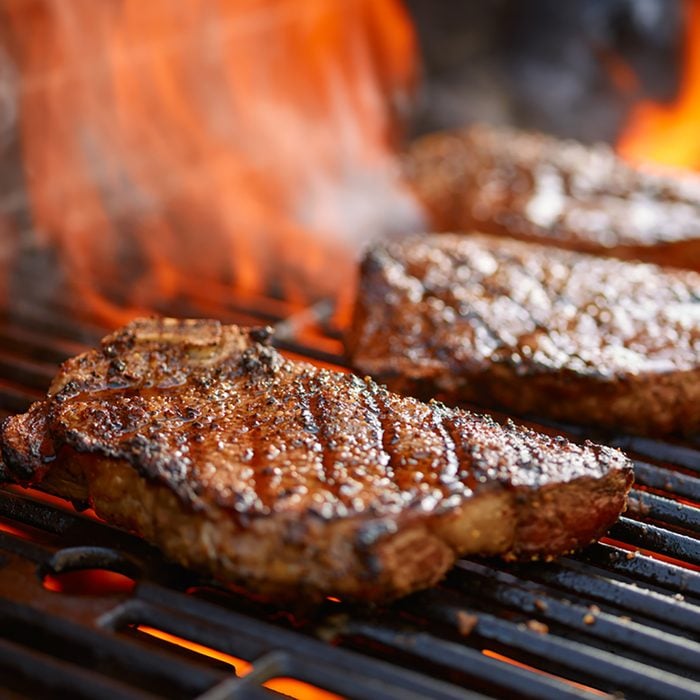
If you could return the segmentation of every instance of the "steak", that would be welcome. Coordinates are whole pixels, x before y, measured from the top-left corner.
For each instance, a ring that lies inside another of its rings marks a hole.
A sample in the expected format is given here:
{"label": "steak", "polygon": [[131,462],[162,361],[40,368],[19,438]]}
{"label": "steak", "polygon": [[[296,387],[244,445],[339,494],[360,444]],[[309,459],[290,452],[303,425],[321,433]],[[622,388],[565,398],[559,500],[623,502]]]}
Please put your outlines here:
{"label": "steak", "polygon": [[103,520],[147,538],[172,559],[223,581],[242,584],[258,594],[313,599],[332,594],[359,600],[387,600],[436,583],[461,554],[485,554],[527,559],[548,558],[584,545],[603,534],[624,508],[632,477],[630,463],[618,450],[589,443],[578,445],[464,411],[394,395],[369,379],[290,361],[269,346],[269,332],[221,325],[215,321],[148,319],[135,321],[104,339],[100,348],[66,361],[44,400],[33,404],[27,413],[5,419],[1,433],[6,478],[91,505]]}
{"label": "steak", "polygon": [[647,172],[626,164],[606,145],[589,146],[544,135],[478,124],[463,131],[437,133],[418,140],[410,148],[404,160],[404,175],[427,212],[430,223],[425,230],[440,232],[476,230],[596,254],[700,270],[700,177],[682,171],[661,173]]}
{"label": "steak", "polygon": [[356,307],[347,345],[352,364],[398,392],[505,408],[513,412],[646,434],[697,433],[700,429],[700,275],[691,271],[665,270],[652,265],[604,258],[491,236],[444,234],[411,238],[372,248],[364,258]]}

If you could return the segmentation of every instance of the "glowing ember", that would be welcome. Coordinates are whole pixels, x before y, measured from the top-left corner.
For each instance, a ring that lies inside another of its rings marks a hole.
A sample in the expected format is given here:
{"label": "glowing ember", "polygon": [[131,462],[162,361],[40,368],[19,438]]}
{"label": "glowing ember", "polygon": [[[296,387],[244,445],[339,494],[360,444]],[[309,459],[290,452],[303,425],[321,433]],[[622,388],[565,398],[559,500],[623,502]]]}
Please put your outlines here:
{"label": "glowing ember", "polygon": [[46,574],[42,579],[42,585],[47,590],[69,595],[92,596],[125,595],[132,592],[135,586],[135,581],[129,577],[119,573],[101,569],[86,569],[54,574]]}
{"label": "glowing ember", "polygon": [[412,201],[395,180],[392,146],[399,109],[405,102],[413,81],[415,45],[411,26],[399,0],[304,0],[141,1],[97,2],[90,0],[19,2],[4,3],[19,71],[22,144],[34,224],[43,243],[55,246],[81,302],[116,324],[140,309],[158,307],[207,284],[234,286],[238,290],[273,293],[303,304],[325,296],[350,295],[356,251],[371,236],[406,227],[415,215]]}
{"label": "glowing ember", "polygon": [[55,537],[51,534],[31,526],[18,522],[7,520],[0,518],[0,535],[3,534],[16,538],[39,544],[51,546],[55,546]]}
{"label": "glowing ember", "polygon": [[[136,629],[140,632],[174,645],[204,656],[226,663],[233,667],[238,676],[245,676],[253,670],[253,666],[248,662],[239,658],[202,645],[149,626],[139,625]],[[283,694],[289,697],[304,700],[343,700],[340,696],[318,688],[307,683],[293,678],[280,677],[271,679],[261,684],[265,687]]]}
{"label": "glowing ember", "polygon": [[[33,488],[27,488],[13,484],[5,484],[2,489],[10,492],[28,496],[35,500],[53,507],[73,513],[76,510],[71,502],[67,500]],[[102,522],[95,513],[93,509],[90,508],[80,511],[80,515],[90,519]]]}
{"label": "glowing ember", "polygon": [[212,658],[232,666],[239,677],[248,674],[252,669],[252,665],[242,659],[196,643],[149,626],[140,625],[135,628],[140,632],[150,636],[180,647],[185,648],[195,653]]}
{"label": "glowing ember", "polygon": [[635,106],[618,144],[618,151],[624,157],[636,163],[659,163],[665,165],[700,169],[700,139],[698,135],[698,116],[700,112],[700,3],[693,0],[686,0],[684,8],[686,33],[684,44],[684,59],[680,90],[675,100],[667,105],[644,101]]}
{"label": "glowing ember", "polygon": [[16,524],[14,524],[0,520],[0,533],[4,533],[20,539],[31,541],[35,541],[34,536],[25,528],[20,527]]}

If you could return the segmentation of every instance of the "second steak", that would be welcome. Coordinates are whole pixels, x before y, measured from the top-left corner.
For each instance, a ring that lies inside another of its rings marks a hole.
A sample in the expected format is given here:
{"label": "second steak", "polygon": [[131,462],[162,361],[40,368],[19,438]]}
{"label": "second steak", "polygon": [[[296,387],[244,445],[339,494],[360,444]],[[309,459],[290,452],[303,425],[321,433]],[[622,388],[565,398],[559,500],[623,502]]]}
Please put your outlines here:
{"label": "second steak", "polygon": [[486,125],[477,125],[461,131],[437,133],[423,137],[413,144],[404,158],[404,175],[428,216],[431,230],[438,232],[476,230],[596,254],[700,270],[700,178],[690,173],[661,174],[643,171],[626,163],[605,145],[590,146],[545,135]]}
{"label": "second steak", "polygon": [[347,345],[354,366],[400,392],[504,407],[508,410],[650,434],[700,431],[700,275],[692,272],[670,271],[652,265],[608,259],[475,233],[469,236],[443,234],[417,237],[371,249],[363,262],[358,300]]}

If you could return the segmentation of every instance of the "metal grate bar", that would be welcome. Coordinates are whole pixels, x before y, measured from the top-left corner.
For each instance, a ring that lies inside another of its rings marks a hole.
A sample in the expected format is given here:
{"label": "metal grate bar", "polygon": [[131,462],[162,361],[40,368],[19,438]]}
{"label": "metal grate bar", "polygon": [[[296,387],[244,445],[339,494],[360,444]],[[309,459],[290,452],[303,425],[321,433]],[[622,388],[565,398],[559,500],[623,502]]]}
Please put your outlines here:
{"label": "metal grate bar", "polygon": [[307,345],[292,341],[284,340],[275,342],[275,346],[284,351],[289,351],[306,358],[341,367],[343,359],[333,352],[327,352],[317,349],[310,349]]}
{"label": "metal grate bar", "polygon": [[[349,696],[378,697],[378,692],[387,693],[386,697],[397,697],[464,698],[464,690],[393,665],[343,649],[322,643],[317,640],[242,615],[152,584],[144,584],[138,589],[139,606],[126,606],[104,620],[102,624],[117,628],[125,624],[146,623],[185,638],[249,660],[257,658],[273,650],[283,650],[293,656],[297,678],[297,662],[306,664],[298,666],[310,672],[302,680],[325,687],[330,691]],[[236,636],[230,635],[230,630],[236,630]]]}
{"label": "metal grate bar", "polygon": [[72,344],[92,346],[111,330],[105,326],[82,318],[73,310],[65,311],[59,308],[40,308],[32,303],[24,304],[20,302],[14,305],[12,312],[8,319],[13,326],[19,326],[27,329],[36,336],[43,336],[48,340],[55,338],[57,347],[64,346],[67,342]]}
{"label": "metal grate bar", "polygon": [[191,696],[203,692],[221,680],[224,675],[187,662],[183,659],[167,653],[148,648],[136,640],[127,643],[116,636],[69,622],[65,619],[46,614],[38,617],[31,607],[0,600],[0,619],[3,625],[3,637],[14,636],[13,643],[26,645],[35,642],[38,636],[43,646],[50,646],[54,655],[71,657],[64,659],[65,663],[78,668],[98,666],[106,678],[108,671],[115,681],[120,677],[128,678],[131,685],[135,685],[137,680],[153,690],[160,688],[186,696]]}
{"label": "metal grate bar", "polygon": [[66,358],[83,352],[88,347],[83,343],[77,343],[62,339],[53,335],[41,334],[18,325],[11,323],[0,324],[0,349],[7,353],[29,360],[33,360],[46,363],[51,363],[55,373],[56,366]]}
{"label": "metal grate bar", "polygon": [[12,413],[25,411],[32,402],[42,398],[45,393],[30,389],[22,385],[0,377],[0,403],[5,415]]}
{"label": "metal grate bar", "polygon": [[663,529],[651,524],[638,522],[623,516],[609,531],[610,536],[633,544],[639,547],[649,549],[673,557],[684,560],[695,565],[700,565],[700,543],[697,539]]}
{"label": "metal grate bar", "polygon": [[0,531],[0,548],[7,552],[15,554],[38,564],[45,560],[46,555],[49,550],[45,547],[34,542],[29,542],[19,539]]}
{"label": "metal grate bar", "polygon": [[24,524],[33,526],[57,535],[63,535],[80,520],[80,516],[74,513],[65,512],[58,508],[41,503],[26,495],[19,495],[13,492],[2,489],[3,498],[0,499],[0,515]]}
{"label": "metal grate bar", "polygon": [[380,625],[367,621],[354,620],[347,625],[347,632],[380,643],[388,647],[396,649],[445,668],[469,674],[503,691],[510,691],[529,698],[590,698],[596,695],[592,692],[575,687],[561,679],[554,678],[547,674],[533,674],[524,669],[484,656],[480,651],[415,630],[392,629],[385,625]]}
{"label": "metal grate bar", "polygon": [[642,462],[634,461],[635,480],[638,484],[669,492],[687,499],[700,502],[700,479]]}
{"label": "metal grate bar", "polygon": [[58,661],[54,656],[40,653],[11,643],[0,638],[0,669],[5,668],[7,673],[5,686],[25,688],[30,687],[32,693],[37,693],[41,689],[52,697],[68,697],[89,700],[97,698],[101,700],[153,700],[154,695],[140,692],[104,677],[97,673]]}
{"label": "metal grate bar", "polygon": [[[663,696],[665,692],[670,697],[692,697],[692,693],[700,693],[700,683],[685,679],[680,681],[676,675],[652,668],[647,665],[625,657],[621,657],[579,642],[553,634],[543,634],[530,630],[525,626],[500,619],[488,613],[478,612],[478,623],[473,632],[491,642],[498,642],[525,653],[529,657],[535,656],[536,667],[545,668],[550,664],[558,665],[577,675],[585,674],[592,683],[601,682],[606,689],[613,691],[622,689]],[[455,620],[463,608],[441,605],[437,606],[439,618],[448,623]],[[438,644],[437,640],[431,640],[431,645]],[[697,657],[693,663],[697,664]]]}
{"label": "metal grate bar", "polygon": [[608,544],[598,543],[589,547],[579,556],[583,560],[641,582],[646,582],[669,589],[673,592],[700,596],[700,573],[665,562],[661,562],[657,560],[640,553],[631,552]]}
{"label": "metal grate bar", "polygon": [[[490,585],[498,588],[499,584],[520,585],[538,593],[543,591],[544,584],[552,593],[557,590],[582,596],[576,603],[589,606],[594,601],[634,614],[636,618],[644,617],[678,626],[677,634],[686,629],[696,631],[700,622],[700,608],[689,604],[682,604],[677,598],[646,589],[635,590],[632,584],[606,576],[606,572],[572,559],[561,559],[558,564],[545,567],[522,565],[516,569],[517,575],[475,562],[462,560],[456,564],[455,571],[448,581],[469,592],[471,578],[467,578],[465,583],[461,583],[461,572],[478,575]],[[681,619],[685,615],[686,625],[677,625],[676,618]],[[584,572],[579,574],[579,568]]]}
{"label": "metal grate bar", "polygon": [[700,508],[681,503],[670,499],[637,489],[632,489],[629,499],[628,512],[636,516],[657,521],[666,524],[675,526],[694,533],[700,533]]}
{"label": "metal grate bar", "polygon": [[286,697],[260,686],[250,684],[247,677],[243,679],[234,678],[228,679],[220,684],[216,687],[197,697],[196,700],[279,700],[280,697]]}
{"label": "metal grate bar", "polygon": [[56,368],[53,364],[45,363],[41,363],[37,361],[26,361],[13,356],[9,356],[0,350],[0,376],[11,376],[15,382],[19,383],[30,389],[35,389],[45,394],[46,389],[56,372]]}
{"label": "metal grate bar", "polygon": [[627,451],[633,452],[645,457],[700,472],[700,450],[684,446],[637,436],[618,436],[609,441],[611,445]]}
{"label": "metal grate bar", "polygon": [[635,582],[624,582],[611,577],[604,571],[572,559],[560,561],[561,566],[536,569],[530,566],[527,571],[532,579],[597,602],[609,604],[635,615],[643,615],[683,630],[694,632],[700,631],[700,608],[686,603],[682,600],[675,597],[659,593],[651,589],[637,586]]}
{"label": "metal grate bar", "polygon": [[[495,585],[492,578],[485,574],[489,569],[467,561],[462,571],[468,567],[473,575],[459,579],[458,588],[474,602],[488,601],[496,604],[496,609],[504,606],[548,623],[562,626],[560,632],[568,638],[574,633],[582,637],[596,637],[601,644],[613,643],[619,647],[626,647],[644,658],[645,662],[653,665],[661,659],[675,666],[685,667],[695,673],[700,667],[700,645],[684,637],[604,611],[597,610],[592,615],[590,606],[558,598],[555,591],[532,584],[515,576],[502,572]],[[452,613],[446,614],[434,595],[427,596],[429,614],[436,613],[442,620],[451,619]]]}

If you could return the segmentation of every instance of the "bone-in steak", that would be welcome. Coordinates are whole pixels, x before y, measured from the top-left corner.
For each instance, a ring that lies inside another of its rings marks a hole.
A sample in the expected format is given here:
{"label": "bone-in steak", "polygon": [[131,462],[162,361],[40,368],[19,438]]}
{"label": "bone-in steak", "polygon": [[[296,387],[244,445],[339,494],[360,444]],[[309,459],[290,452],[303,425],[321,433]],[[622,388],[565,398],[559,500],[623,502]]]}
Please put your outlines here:
{"label": "bone-in steak", "polygon": [[598,257],[493,236],[440,234],[412,238],[371,249],[364,260],[354,320],[347,345],[354,366],[399,392],[451,401],[459,400],[578,423],[587,423],[648,434],[700,432],[700,276],[696,272],[664,269],[651,265]]}
{"label": "bone-in steak", "polygon": [[581,446],[466,412],[395,395],[370,380],[289,361],[268,345],[266,332],[219,325],[217,321],[138,320],[104,339],[100,348],[65,362],[45,399],[33,405],[27,413],[7,419],[1,428],[6,477],[79,501],[88,501],[103,519],[146,537],[175,561],[262,593],[287,597],[299,594],[312,598],[327,594],[373,600],[396,597],[437,582],[460,554],[500,554],[516,558],[550,557],[586,544],[604,532],[623,509],[632,477],[629,461],[617,450],[588,443]]}
{"label": "bone-in steak", "polygon": [[419,139],[410,148],[404,160],[404,173],[414,192],[426,209],[430,223],[426,229],[437,232],[477,230],[587,252],[700,270],[700,178],[695,174],[677,172],[661,174],[643,171],[624,162],[606,145],[587,146],[546,135],[487,125],[477,125],[461,131],[436,133]]}

